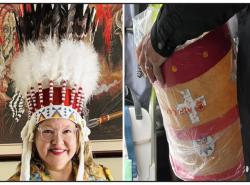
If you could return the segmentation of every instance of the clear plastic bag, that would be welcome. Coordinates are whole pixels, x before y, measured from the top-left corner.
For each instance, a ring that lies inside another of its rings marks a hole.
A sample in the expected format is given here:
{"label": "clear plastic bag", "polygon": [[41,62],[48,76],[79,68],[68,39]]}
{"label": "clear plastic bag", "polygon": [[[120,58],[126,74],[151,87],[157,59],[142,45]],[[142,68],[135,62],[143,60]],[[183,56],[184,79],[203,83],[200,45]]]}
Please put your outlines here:
{"label": "clear plastic bag", "polygon": [[133,20],[133,26],[134,42],[136,47],[138,47],[139,44],[143,38],[151,29],[156,18],[156,15],[159,10],[159,8],[162,6],[159,4],[154,4],[156,5],[151,5],[147,7],[144,11],[134,17],[133,16],[132,22]]}

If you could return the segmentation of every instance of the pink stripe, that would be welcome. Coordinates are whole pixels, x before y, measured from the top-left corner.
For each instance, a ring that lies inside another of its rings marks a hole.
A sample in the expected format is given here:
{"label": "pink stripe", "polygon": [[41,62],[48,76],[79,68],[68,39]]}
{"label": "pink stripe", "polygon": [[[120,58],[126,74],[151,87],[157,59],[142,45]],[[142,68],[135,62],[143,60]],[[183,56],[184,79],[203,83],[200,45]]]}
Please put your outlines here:
{"label": "pink stripe", "polygon": [[177,138],[184,140],[196,140],[209,135],[213,135],[218,132],[224,129],[235,122],[239,117],[238,108],[237,104],[236,106],[231,109],[221,117],[215,119],[206,123],[202,124],[198,126],[187,129],[182,129],[182,130],[169,127],[168,130],[176,135]]}
{"label": "pink stripe", "polygon": [[183,83],[191,80],[199,76],[207,71],[215,65],[227,54],[230,49],[231,45],[230,36],[228,31],[227,26],[224,25],[209,33],[199,40],[191,44],[184,49],[177,51],[171,55],[163,65],[162,68],[162,73],[164,77],[167,86],[170,87],[180,83]]}
{"label": "pink stripe", "polygon": [[244,160],[242,159],[237,165],[230,169],[226,170],[223,172],[210,175],[202,175],[196,176],[187,171],[175,160],[170,156],[170,160],[175,172],[178,177],[184,180],[189,181],[215,181],[219,180],[222,181],[229,180],[233,180],[242,177],[244,173]]}

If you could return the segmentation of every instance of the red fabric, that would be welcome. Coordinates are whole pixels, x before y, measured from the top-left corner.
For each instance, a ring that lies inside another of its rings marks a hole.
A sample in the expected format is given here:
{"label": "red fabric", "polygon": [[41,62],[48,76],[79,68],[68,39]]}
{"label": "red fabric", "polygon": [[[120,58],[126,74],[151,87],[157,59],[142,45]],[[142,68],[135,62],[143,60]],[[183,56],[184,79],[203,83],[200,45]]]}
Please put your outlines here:
{"label": "red fabric", "polygon": [[[199,76],[207,71],[219,62],[229,51],[231,47],[231,43],[230,36],[227,26],[222,26],[204,36],[204,37],[191,44],[184,49],[177,51],[171,55],[163,65],[162,68],[162,73],[167,86],[169,87],[177,85],[177,84],[186,82],[191,80]],[[174,67],[174,73],[172,70]]]}
{"label": "red fabric", "polygon": [[244,173],[244,161],[243,159],[235,166],[230,169],[225,169],[225,171],[220,173],[208,175],[200,175],[190,174],[190,172],[186,171],[174,158],[170,156],[170,160],[175,172],[178,177],[184,180],[190,181],[220,181],[233,180],[242,177]]}
{"label": "red fabric", "polygon": [[169,128],[170,132],[173,132],[176,137],[183,140],[196,140],[208,135],[213,135],[224,129],[234,123],[238,118],[239,120],[238,106],[235,106],[222,116],[206,123],[198,126],[187,129],[180,130],[170,129],[170,126]]}

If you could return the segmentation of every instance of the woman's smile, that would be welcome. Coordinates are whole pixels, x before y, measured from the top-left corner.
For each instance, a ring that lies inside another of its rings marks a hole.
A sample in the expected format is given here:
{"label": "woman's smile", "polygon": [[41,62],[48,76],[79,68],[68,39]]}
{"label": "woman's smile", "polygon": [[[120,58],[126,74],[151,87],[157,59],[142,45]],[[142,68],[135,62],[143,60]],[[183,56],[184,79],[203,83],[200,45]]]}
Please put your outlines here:
{"label": "woman's smile", "polygon": [[66,152],[68,151],[66,149],[52,148],[53,149],[49,149],[48,151],[53,154],[56,155],[61,155],[65,153]]}

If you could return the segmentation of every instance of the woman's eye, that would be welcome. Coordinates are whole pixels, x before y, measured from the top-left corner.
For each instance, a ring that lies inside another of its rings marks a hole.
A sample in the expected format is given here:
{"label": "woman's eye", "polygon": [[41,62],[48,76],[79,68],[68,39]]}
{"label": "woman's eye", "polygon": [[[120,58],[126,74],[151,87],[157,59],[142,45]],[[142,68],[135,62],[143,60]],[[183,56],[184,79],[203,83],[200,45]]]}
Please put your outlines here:
{"label": "woman's eye", "polygon": [[63,134],[71,134],[73,131],[69,129],[65,130],[64,129]]}
{"label": "woman's eye", "polygon": [[42,133],[45,134],[53,134],[55,132],[52,130],[43,130]]}

